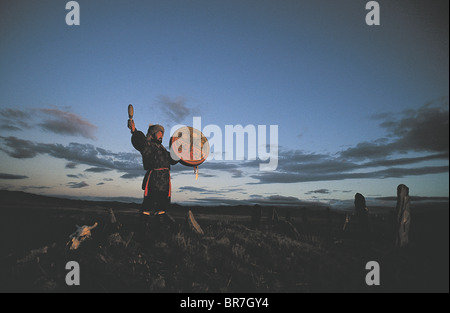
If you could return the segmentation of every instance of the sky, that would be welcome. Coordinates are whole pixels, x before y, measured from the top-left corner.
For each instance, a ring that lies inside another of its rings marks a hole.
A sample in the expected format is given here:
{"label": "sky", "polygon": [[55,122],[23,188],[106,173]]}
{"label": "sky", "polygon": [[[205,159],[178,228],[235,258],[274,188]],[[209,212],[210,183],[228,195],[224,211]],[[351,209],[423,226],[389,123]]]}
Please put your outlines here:
{"label": "sky", "polygon": [[[67,1],[46,0],[36,1],[7,0],[0,3],[0,189],[17,190],[46,195],[57,195],[88,199],[107,199],[139,202],[142,197],[141,182],[145,173],[140,154],[131,145],[131,135],[127,125],[127,105],[134,104],[136,128],[145,133],[149,124],[162,124],[166,130],[163,143],[168,148],[170,130],[177,125],[193,126],[194,118],[201,119],[201,129],[213,144],[209,159],[200,166],[197,181],[192,168],[178,164],[172,167],[172,202],[182,204],[284,204],[297,205],[317,201],[334,206],[351,203],[357,192],[369,199],[395,198],[397,185],[405,183],[415,197],[449,197],[449,18],[448,1],[377,1],[380,25],[367,25],[365,16],[377,13],[373,7],[366,8],[367,0],[285,0],[145,1],[99,0],[79,1],[79,25],[67,25],[65,16],[74,14],[73,7],[66,8]],[[227,136],[226,128],[265,126],[266,132],[257,135],[255,140],[245,136],[243,161],[230,148],[237,149],[237,137]],[[251,158],[250,147],[262,147],[276,162],[276,169],[262,171],[260,165],[267,162],[262,152]]]}

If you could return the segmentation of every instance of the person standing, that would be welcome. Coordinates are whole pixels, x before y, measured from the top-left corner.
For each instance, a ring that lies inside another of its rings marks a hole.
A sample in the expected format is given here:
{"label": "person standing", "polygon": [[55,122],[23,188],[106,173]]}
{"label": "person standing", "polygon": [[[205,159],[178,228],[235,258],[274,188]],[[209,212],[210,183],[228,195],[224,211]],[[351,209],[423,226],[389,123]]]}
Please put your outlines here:
{"label": "person standing", "polygon": [[136,129],[133,119],[128,125],[132,134],[131,140],[133,147],[141,153],[144,168],[146,171],[142,184],[142,188],[144,191],[144,197],[141,210],[144,215],[161,215],[166,213],[171,201],[170,167],[178,162],[172,159],[169,152],[162,144],[162,140],[164,135],[164,127],[160,125],[149,125],[146,136],[143,132]]}

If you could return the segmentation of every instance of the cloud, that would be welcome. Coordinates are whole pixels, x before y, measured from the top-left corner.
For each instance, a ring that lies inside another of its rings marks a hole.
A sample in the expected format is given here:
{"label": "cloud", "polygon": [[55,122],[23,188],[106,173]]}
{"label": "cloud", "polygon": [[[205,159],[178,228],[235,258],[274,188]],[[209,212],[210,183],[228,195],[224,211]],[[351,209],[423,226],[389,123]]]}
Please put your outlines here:
{"label": "cloud", "polygon": [[211,192],[207,189],[198,187],[190,186],[181,186],[183,187],[179,187],[178,190],[181,191],[198,192],[204,193],[205,192]]}
{"label": "cloud", "polygon": [[41,123],[38,125],[44,130],[49,131],[58,134],[60,134],[84,137],[90,139],[95,139],[94,132],[96,131],[97,127],[81,117],[75,114],[69,112],[65,112],[57,109],[50,109],[44,108],[39,111],[48,116],[52,118],[47,118]]}
{"label": "cloud", "polygon": [[136,171],[132,171],[122,175],[120,177],[124,179],[132,179],[140,177],[143,177],[143,173],[142,170],[138,170]]}
{"label": "cloud", "polygon": [[49,189],[52,187],[46,186],[26,186],[21,188],[24,190],[33,189]]}
{"label": "cloud", "polygon": [[49,131],[57,134],[64,135],[78,136],[90,139],[95,139],[94,134],[97,128],[97,127],[78,115],[57,109],[44,108],[34,109],[18,109],[6,108],[1,110],[0,111],[0,129],[8,131],[17,131],[38,127],[46,131]]}
{"label": "cloud", "polygon": [[341,157],[358,160],[367,159],[384,158],[397,153],[418,152],[428,152],[446,154],[448,159],[449,147],[449,123],[448,100],[441,99],[426,104],[416,110],[408,110],[404,111],[399,114],[379,114],[371,118],[381,120],[380,126],[388,131],[387,138],[382,138],[375,141],[359,143],[356,147],[353,147],[341,152]]}
{"label": "cloud", "polygon": [[27,140],[23,140],[13,136],[7,137],[0,136],[0,149],[12,157],[20,159],[33,158],[39,155],[46,154],[50,156],[68,161],[66,167],[70,164],[69,168],[75,167],[75,164],[81,164],[91,166],[87,171],[94,172],[103,172],[111,170],[116,170],[120,172],[124,172],[123,178],[131,178],[143,176],[144,171],[142,165],[141,157],[139,153],[116,153],[99,148],[89,144],[71,143],[67,145],[57,144],[51,144],[37,143]]}
{"label": "cloud", "polygon": [[[335,154],[305,152],[301,150],[290,150],[279,147],[278,170],[271,172],[258,171],[259,160],[223,162],[216,161],[206,162],[200,166],[200,175],[214,176],[215,172],[231,174],[232,178],[249,177],[253,179],[249,184],[293,183],[353,179],[380,179],[394,177],[418,176],[427,174],[448,173],[449,169],[448,162],[449,157],[448,146],[448,107],[439,102],[432,102],[416,110],[405,111],[400,114],[380,114],[372,118],[380,119],[380,126],[388,131],[386,136],[372,141],[363,142]],[[15,158],[22,159],[31,158],[44,154],[67,161],[66,168],[74,168],[78,165],[88,165],[87,172],[103,172],[114,170],[122,173],[121,179],[130,179],[144,176],[140,153],[114,152],[88,144],[72,143],[67,145],[38,143],[11,136],[7,137],[0,136],[0,150]],[[172,175],[192,170],[181,166],[174,166]],[[192,191],[209,194],[209,189],[201,189]],[[425,141],[424,137],[430,136],[430,142]],[[15,113],[5,111],[4,115]],[[439,135],[444,138],[433,139]],[[223,192],[215,189],[216,194]],[[319,193],[319,190],[309,192]]]}
{"label": "cloud", "polygon": [[238,178],[243,177],[243,168],[244,168],[249,165],[249,162],[238,162],[240,163],[234,162],[219,162],[215,161],[217,162],[207,162],[203,163],[200,167],[202,171],[205,170],[210,170],[223,171],[231,174],[233,179],[234,178]]}
{"label": "cloud", "polygon": [[69,169],[73,169],[77,167],[78,165],[79,164],[72,162],[70,162],[66,164],[65,168]]}
{"label": "cloud", "polygon": [[0,129],[8,131],[19,131],[23,128],[28,128],[29,126],[28,120],[32,117],[31,113],[24,110],[16,109],[6,108],[1,110],[0,111]]}
{"label": "cloud", "polygon": [[9,180],[24,179],[29,178],[28,176],[12,174],[4,173],[0,173],[0,179],[11,179]]}
{"label": "cloud", "polygon": [[315,190],[312,190],[305,193],[306,195],[313,194],[328,194],[331,192],[327,189],[319,189]]}
{"label": "cloud", "polygon": [[22,130],[22,129],[16,126],[5,124],[1,124],[0,127],[1,130],[10,131],[18,131]]}
{"label": "cloud", "polygon": [[424,156],[418,157],[403,158],[389,159],[378,159],[376,160],[363,163],[361,167],[372,167],[385,166],[389,166],[408,165],[426,161],[439,160],[443,160],[448,159],[449,156],[448,153],[440,153],[436,154],[432,154]]}
{"label": "cloud", "polygon": [[85,172],[89,172],[100,173],[108,171],[109,171],[113,170],[111,168],[97,167],[91,167],[93,168],[89,168],[85,170]]}
{"label": "cloud", "polygon": [[158,99],[158,103],[163,111],[170,120],[171,121],[176,123],[180,123],[186,118],[194,114],[194,110],[190,108],[186,105],[186,99],[183,97],[178,97],[175,99],[171,99],[166,96],[160,96]]}
{"label": "cloud", "polygon": [[84,181],[80,182],[68,182],[67,185],[69,188],[79,188],[88,187],[89,185]]}
{"label": "cloud", "polygon": [[245,194],[244,189],[239,187],[229,187],[217,188],[209,189],[201,187],[189,186],[182,186],[178,188],[179,193],[180,192],[186,191],[191,192],[196,192],[202,194],[226,195],[228,195],[232,192],[236,192],[238,193]]}
{"label": "cloud", "polygon": [[[339,172],[341,171],[329,172],[306,173],[296,172],[289,173],[283,172],[262,172],[249,176],[259,181],[258,183],[268,184],[281,183],[294,183],[320,181],[332,181],[350,179],[376,179],[393,178],[391,177],[400,178],[410,176],[418,176],[428,174],[432,174],[445,173],[449,171],[449,165],[444,165],[442,166],[426,166],[415,168],[402,168],[394,167],[381,170],[358,172]],[[257,183],[248,183],[252,185]],[[356,171],[359,168],[355,168]]]}
{"label": "cloud", "polygon": [[37,150],[36,145],[32,142],[27,140],[23,140],[12,136],[6,137],[0,136],[4,144],[0,146],[0,150],[4,151],[11,157],[20,159],[33,158],[41,152]]}
{"label": "cloud", "polygon": [[[278,169],[274,172],[259,172],[249,176],[258,181],[250,184],[295,183],[317,181],[330,181],[348,179],[360,179],[371,178],[380,179],[394,177],[398,178],[448,172],[449,146],[448,101],[441,100],[428,103],[416,110],[409,110],[396,114],[391,113],[379,114],[373,118],[381,120],[380,126],[387,130],[387,136],[371,141],[363,142],[333,155],[329,154],[306,153],[300,150],[291,150],[279,149]],[[402,154],[410,154],[415,152],[416,156],[403,157]],[[424,163],[432,161],[431,165]]]}
{"label": "cloud", "polygon": [[302,201],[296,197],[290,196],[272,195],[264,199],[269,200],[273,203],[282,204],[286,204],[299,203]]}
{"label": "cloud", "polygon": [[5,109],[0,110],[0,116],[9,119],[18,120],[27,118],[31,115],[29,113],[23,110],[7,108]]}

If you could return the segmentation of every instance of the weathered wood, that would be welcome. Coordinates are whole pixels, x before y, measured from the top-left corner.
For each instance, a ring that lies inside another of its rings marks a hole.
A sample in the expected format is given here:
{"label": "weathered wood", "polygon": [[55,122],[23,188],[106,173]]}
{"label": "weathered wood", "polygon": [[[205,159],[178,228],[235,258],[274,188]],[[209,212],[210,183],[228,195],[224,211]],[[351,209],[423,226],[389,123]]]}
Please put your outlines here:
{"label": "weathered wood", "polygon": [[272,224],[277,224],[278,222],[278,214],[276,209],[274,207],[272,210],[271,220]]}
{"label": "weathered wood", "polygon": [[202,229],[194,217],[194,216],[191,210],[189,210],[186,217],[189,228],[195,233],[200,235],[204,235],[204,233]]}
{"label": "weathered wood", "polygon": [[404,247],[408,245],[409,241],[409,232],[411,220],[410,204],[409,189],[406,185],[400,184],[397,188],[397,202],[395,211],[397,216],[397,224],[395,245],[398,247]]}

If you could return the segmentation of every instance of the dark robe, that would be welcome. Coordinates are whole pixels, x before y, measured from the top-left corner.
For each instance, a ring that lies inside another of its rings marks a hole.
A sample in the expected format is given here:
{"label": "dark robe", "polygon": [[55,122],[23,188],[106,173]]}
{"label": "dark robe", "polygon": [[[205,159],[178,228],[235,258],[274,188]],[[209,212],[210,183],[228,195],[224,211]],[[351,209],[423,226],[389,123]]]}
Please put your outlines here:
{"label": "dark robe", "polygon": [[131,139],[133,147],[141,153],[144,169],[147,171],[142,183],[142,188],[144,191],[144,200],[142,206],[142,210],[166,210],[170,202],[170,166],[177,163],[170,156],[170,154],[162,144],[156,140],[150,140],[140,131],[136,130],[132,135]]}

